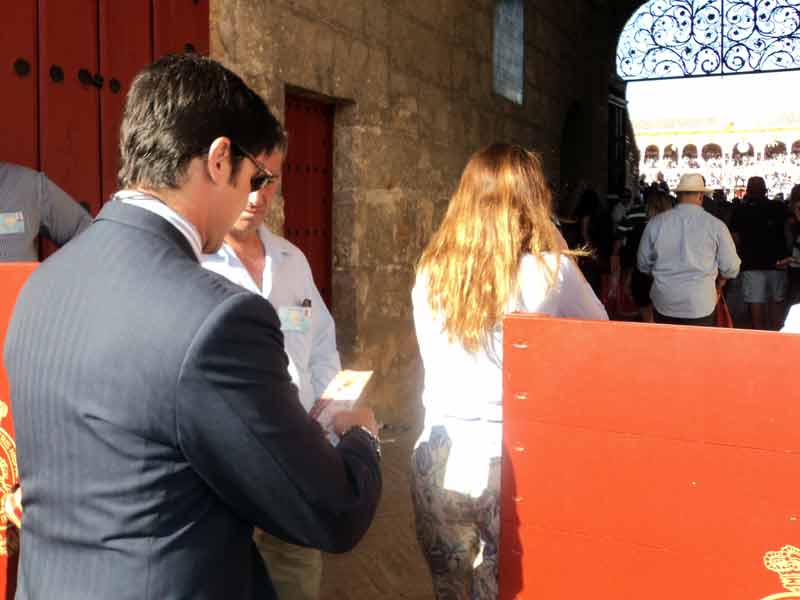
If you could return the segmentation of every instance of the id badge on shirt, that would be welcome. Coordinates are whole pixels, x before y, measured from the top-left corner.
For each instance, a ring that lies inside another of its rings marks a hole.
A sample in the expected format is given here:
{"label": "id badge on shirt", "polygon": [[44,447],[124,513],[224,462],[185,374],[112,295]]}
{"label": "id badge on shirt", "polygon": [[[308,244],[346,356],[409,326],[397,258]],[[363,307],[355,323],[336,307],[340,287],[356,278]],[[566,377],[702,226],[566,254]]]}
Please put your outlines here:
{"label": "id badge on shirt", "polygon": [[281,330],[285,332],[295,332],[306,333],[310,330],[312,311],[311,307],[295,306],[282,306],[277,310],[281,325]]}
{"label": "id badge on shirt", "polygon": [[24,214],[21,210],[16,212],[4,212],[0,213],[0,235],[16,234],[20,234],[25,232]]}

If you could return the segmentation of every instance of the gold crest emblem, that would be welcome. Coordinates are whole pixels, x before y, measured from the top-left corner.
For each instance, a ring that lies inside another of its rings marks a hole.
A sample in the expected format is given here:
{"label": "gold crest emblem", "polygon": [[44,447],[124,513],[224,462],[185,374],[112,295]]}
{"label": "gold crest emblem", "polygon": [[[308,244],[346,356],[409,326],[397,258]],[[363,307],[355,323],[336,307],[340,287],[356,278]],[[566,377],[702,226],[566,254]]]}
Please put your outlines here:
{"label": "gold crest emblem", "polygon": [[779,550],[767,552],[764,556],[763,561],[766,568],[778,574],[782,584],[786,591],[767,596],[762,600],[796,599],[800,599],[800,549],[790,545],[786,545]]}

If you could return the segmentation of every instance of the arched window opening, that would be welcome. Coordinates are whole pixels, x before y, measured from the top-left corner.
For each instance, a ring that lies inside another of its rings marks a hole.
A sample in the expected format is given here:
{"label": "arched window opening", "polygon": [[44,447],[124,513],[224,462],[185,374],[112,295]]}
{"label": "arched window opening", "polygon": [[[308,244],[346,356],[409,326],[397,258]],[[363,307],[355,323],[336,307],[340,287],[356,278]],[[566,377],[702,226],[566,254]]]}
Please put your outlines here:
{"label": "arched window opening", "polygon": [[660,154],[658,146],[654,145],[650,145],[646,147],[644,154],[644,160],[647,165],[652,166],[659,160]]}
{"label": "arched window opening", "polygon": [[722,148],[718,144],[710,143],[703,146],[702,151],[702,158],[706,161],[717,160],[722,159]]}
{"label": "arched window opening", "polygon": [[683,148],[681,156],[682,160],[682,164],[691,169],[698,169],[700,166],[698,159],[698,153],[697,146],[693,144],[688,144]]}
{"label": "arched window opening", "polygon": [[778,141],[774,141],[766,145],[764,149],[764,158],[767,160],[777,160],[782,159],[786,156],[787,152],[786,145],[782,142]]}
{"label": "arched window opening", "polygon": [[664,163],[668,166],[677,166],[679,156],[677,148],[673,145],[670,145],[664,148],[663,155],[663,159]]}
{"label": "arched window opening", "polygon": [[751,164],[755,156],[755,152],[752,144],[745,142],[740,142],[734,146],[732,153],[732,158],[736,166]]}
{"label": "arched window opening", "polygon": [[638,9],[629,20],[623,30],[617,49],[617,70],[621,78],[628,81],[651,79],[748,73],[779,70],[800,69],[800,0],[650,0]]}

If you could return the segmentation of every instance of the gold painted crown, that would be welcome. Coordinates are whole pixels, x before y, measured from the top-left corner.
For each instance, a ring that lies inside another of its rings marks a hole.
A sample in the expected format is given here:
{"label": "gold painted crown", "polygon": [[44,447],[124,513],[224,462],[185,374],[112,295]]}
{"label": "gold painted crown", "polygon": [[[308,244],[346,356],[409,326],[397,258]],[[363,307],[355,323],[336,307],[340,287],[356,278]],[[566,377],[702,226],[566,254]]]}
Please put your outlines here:
{"label": "gold painted crown", "polygon": [[767,552],[764,556],[764,564],[766,568],[778,574],[785,589],[791,592],[796,592],[800,593],[800,549],[790,545],[786,545],[778,551]]}

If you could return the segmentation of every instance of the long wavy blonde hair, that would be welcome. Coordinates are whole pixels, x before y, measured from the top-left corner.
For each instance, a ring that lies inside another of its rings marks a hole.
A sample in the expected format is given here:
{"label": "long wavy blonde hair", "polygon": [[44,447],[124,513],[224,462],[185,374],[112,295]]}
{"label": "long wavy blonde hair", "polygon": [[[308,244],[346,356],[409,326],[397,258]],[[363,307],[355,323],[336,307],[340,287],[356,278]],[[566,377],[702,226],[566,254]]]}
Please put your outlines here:
{"label": "long wavy blonde hair", "polygon": [[551,266],[541,260],[541,253],[571,254],[553,221],[551,192],[546,182],[539,157],[517,145],[495,143],[476,152],[465,167],[457,190],[451,199],[445,217],[423,252],[417,267],[417,273],[424,272],[428,282],[428,302],[433,310],[444,316],[444,330],[452,341],[459,341],[469,352],[487,344],[491,332],[501,321],[508,309],[509,299],[517,293],[519,266],[524,253],[532,253],[544,267],[549,287],[554,284],[558,275],[558,260]]}

